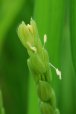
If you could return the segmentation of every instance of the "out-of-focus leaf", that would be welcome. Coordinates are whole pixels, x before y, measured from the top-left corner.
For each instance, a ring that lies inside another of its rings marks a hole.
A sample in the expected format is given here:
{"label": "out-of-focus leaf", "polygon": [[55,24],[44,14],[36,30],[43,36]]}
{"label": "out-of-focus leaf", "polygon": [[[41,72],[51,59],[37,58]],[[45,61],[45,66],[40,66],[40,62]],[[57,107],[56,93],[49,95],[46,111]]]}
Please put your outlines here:
{"label": "out-of-focus leaf", "polygon": [[[73,90],[76,90],[76,0],[70,0],[70,4],[69,7],[70,5],[69,10],[69,18],[70,22],[69,20],[70,30],[70,39],[71,43],[70,41],[71,45],[71,52],[72,56],[71,54],[72,58],[73,66],[74,66],[75,76],[73,82]],[[75,97],[76,95],[76,91],[73,91],[73,97],[72,95],[73,99],[73,103],[74,111],[73,113],[76,113],[76,108],[75,110],[76,105],[76,101]]]}
{"label": "out-of-focus leaf", "polygon": [[71,46],[72,54],[73,62],[75,69],[75,73],[76,71],[76,0],[70,0],[70,27],[71,41]]}
{"label": "out-of-focus leaf", "polygon": [[[6,110],[6,114],[27,114],[27,109],[28,103],[27,105],[28,97],[28,83],[29,77],[28,72],[26,59],[27,57],[26,51],[21,44],[18,38],[17,33],[17,29],[18,25],[22,20],[26,20],[26,24],[28,22],[30,17],[31,17],[33,10],[33,4],[32,0],[15,0],[17,1],[4,0],[4,3],[2,0],[2,6],[5,5],[4,8],[4,18],[1,20],[0,21],[1,24],[0,29],[0,45],[1,53],[2,51],[0,58],[0,88],[1,88],[3,92],[4,106]],[[0,20],[2,18],[1,16]],[[3,16],[3,13],[2,14]]]}
{"label": "out-of-focus leaf", "polygon": [[61,88],[59,101],[60,99],[61,103],[60,101],[61,114],[69,114],[67,113],[71,114],[75,113],[75,99],[74,101],[75,94],[75,90],[74,92],[75,88],[75,74],[72,61],[71,54],[70,39],[70,33],[69,28],[68,21],[67,21],[64,27],[63,36],[61,43],[61,50],[62,48],[61,55],[61,62],[62,68],[61,66],[62,71],[62,75]]}
{"label": "out-of-focus leaf", "polygon": [[[34,16],[36,21],[38,25],[40,36],[42,39],[42,43],[43,41],[43,35],[46,34],[47,34],[47,41],[46,46],[49,54],[50,62],[56,66],[56,67],[60,68],[60,64],[61,66],[60,62],[61,54],[60,55],[61,49],[61,42],[63,29],[64,19],[65,4],[63,3],[65,3],[64,0],[38,0],[38,1],[36,0],[35,5],[35,9]],[[60,100],[58,98],[60,98],[59,91],[60,91],[59,87],[60,89],[59,83],[60,85],[60,81],[57,78],[55,73],[53,73],[53,81],[55,88],[56,92],[58,101]],[[53,69],[52,70],[53,72]]]}
{"label": "out-of-focus leaf", "polygon": [[5,36],[9,28],[10,26],[11,28],[11,24],[15,21],[14,20],[18,14],[21,9],[24,2],[24,0],[10,0],[12,1],[8,0],[2,0],[0,3],[0,52],[2,49],[2,47]]}
{"label": "out-of-focus leaf", "polygon": [[39,100],[37,94],[37,88],[32,75],[30,75],[29,88],[29,94],[28,99],[29,97],[28,102],[28,114],[41,114],[40,111]]}

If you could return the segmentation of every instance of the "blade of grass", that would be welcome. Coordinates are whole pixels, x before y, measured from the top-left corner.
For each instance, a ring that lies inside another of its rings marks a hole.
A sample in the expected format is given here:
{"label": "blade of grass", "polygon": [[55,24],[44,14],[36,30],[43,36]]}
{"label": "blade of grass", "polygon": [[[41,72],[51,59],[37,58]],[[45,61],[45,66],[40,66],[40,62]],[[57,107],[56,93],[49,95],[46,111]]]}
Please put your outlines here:
{"label": "blade of grass", "polygon": [[0,89],[0,114],[5,114],[5,110],[3,106],[3,102],[2,93]]}
{"label": "blade of grass", "polygon": [[[70,12],[69,17],[70,22],[69,20],[70,28],[70,33],[71,47],[71,51],[73,64],[75,73],[76,76],[76,0],[70,0],[70,4],[69,8]],[[73,88],[75,88],[72,90],[76,89],[76,77],[74,77],[74,81],[73,86],[74,84]],[[74,103],[74,113],[76,113],[75,106],[76,108],[76,99],[75,99],[73,99]],[[76,90],[75,92],[74,90],[73,97],[74,98],[75,98],[76,94]]]}
{"label": "blade of grass", "polygon": [[71,45],[72,55],[74,67],[75,67],[75,72],[76,70],[76,0],[70,0],[70,27],[71,41]]}
{"label": "blade of grass", "polygon": [[4,0],[6,1],[2,1],[0,5],[0,17],[1,15],[0,20],[0,52],[1,52],[3,45],[4,39],[7,32],[11,25],[14,21],[14,20],[18,14],[21,9],[23,4],[24,4],[24,0],[14,0],[16,1]]}
{"label": "blade of grass", "polygon": [[62,78],[63,76],[62,82],[61,99],[62,100],[61,104],[62,110],[61,109],[61,114],[65,114],[63,113],[67,114],[67,113],[71,114],[75,112],[74,105],[74,103],[73,94],[75,97],[74,92],[75,94],[74,88],[75,90],[74,84],[75,86],[74,81],[75,83],[74,79],[75,81],[74,77],[75,79],[75,74],[73,66],[71,54],[70,41],[70,35],[69,26],[66,22],[65,25],[63,34],[63,36],[61,44],[62,53],[61,51],[62,55],[61,53],[62,58],[61,56],[62,66]]}

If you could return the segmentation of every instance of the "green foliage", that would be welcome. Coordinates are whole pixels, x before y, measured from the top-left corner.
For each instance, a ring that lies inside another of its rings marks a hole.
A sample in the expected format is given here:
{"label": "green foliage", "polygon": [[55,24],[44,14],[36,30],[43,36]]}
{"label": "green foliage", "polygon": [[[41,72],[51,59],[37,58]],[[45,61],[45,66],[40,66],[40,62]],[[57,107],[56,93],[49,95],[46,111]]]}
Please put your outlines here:
{"label": "green foliage", "polygon": [[70,12],[72,12],[68,15],[70,15],[70,29],[71,39],[71,43],[72,49],[71,47],[72,53],[73,61],[75,69],[76,72],[76,55],[75,57],[76,53],[76,49],[75,51],[76,47],[76,1],[75,0],[71,1],[73,0],[70,0]]}
{"label": "green foliage", "polygon": [[[24,20],[27,24],[32,16],[36,22],[38,27],[39,33],[42,42],[43,44],[43,35],[47,33],[47,42],[45,46],[49,54],[49,61],[50,61],[62,71],[62,78],[61,82],[55,75],[57,75],[53,72],[53,68],[52,71],[53,76],[52,78],[53,86],[56,94],[58,107],[60,110],[61,114],[75,114],[76,112],[76,98],[75,100],[76,94],[76,64],[76,58],[75,54],[76,44],[76,0],[66,0],[68,1],[62,0],[0,0],[0,87],[2,91],[4,106],[6,114],[40,114],[38,102],[38,97],[36,93],[37,88],[36,87],[32,78],[29,74],[26,61],[27,59],[27,53],[26,51],[19,40],[18,36],[17,35],[17,28],[20,23]],[[40,77],[39,78],[37,74],[36,78],[34,75],[34,79],[37,81],[38,84],[38,80]],[[57,109],[56,112],[58,112]]]}
{"label": "green foliage", "polygon": [[[27,112],[28,96],[28,85],[29,81],[28,70],[26,64],[27,53],[25,52],[23,47],[20,43],[18,39],[17,32],[16,32],[18,24],[22,21],[23,17],[25,21],[25,14],[26,16],[27,23],[30,16],[31,15],[32,15],[33,8],[29,8],[33,5],[31,0],[30,1],[20,0],[13,1],[5,0],[4,1],[2,0],[2,3],[0,3],[2,9],[4,4],[7,5],[6,9],[4,13],[1,14],[5,16],[2,16],[2,18],[0,14],[0,19],[3,18],[2,21],[4,20],[7,22],[5,22],[4,21],[2,26],[0,23],[1,26],[0,27],[3,27],[0,30],[0,47],[1,45],[0,50],[1,50],[0,53],[0,87],[3,93],[4,103],[6,114],[26,114]],[[5,23],[5,25],[9,25],[8,26],[4,27],[4,25],[4,23]],[[29,11],[30,13],[27,13],[27,9]],[[8,9],[8,11],[9,13],[7,13],[7,9]],[[8,14],[9,17],[7,17],[7,14]],[[8,5],[11,4],[11,6]],[[0,22],[1,24],[1,19]],[[4,30],[5,29],[6,29],[6,31]],[[11,10],[12,8],[12,12]],[[17,10],[17,14],[16,12]],[[25,99],[26,97],[27,99]],[[14,16],[16,17],[13,17]],[[10,18],[10,21],[9,19]]]}
{"label": "green foliage", "polygon": [[1,16],[0,21],[0,51],[1,51],[4,39],[4,36],[7,32],[14,20],[18,14],[24,2],[23,0],[17,0],[13,1],[7,0],[3,1],[3,0],[2,1],[0,4],[1,7],[0,8],[1,15],[0,16]]}

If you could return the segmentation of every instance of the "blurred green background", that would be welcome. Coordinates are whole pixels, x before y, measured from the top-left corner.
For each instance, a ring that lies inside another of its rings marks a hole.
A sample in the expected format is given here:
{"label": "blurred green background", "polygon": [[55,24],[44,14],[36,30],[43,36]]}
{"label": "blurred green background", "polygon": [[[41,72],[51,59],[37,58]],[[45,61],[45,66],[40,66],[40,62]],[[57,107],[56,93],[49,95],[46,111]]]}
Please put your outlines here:
{"label": "blurred green background", "polygon": [[36,91],[36,86],[31,75],[29,73],[27,65],[27,59],[28,57],[26,49],[23,47],[17,35],[17,28],[21,21],[25,21],[27,25],[27,23],[29,23],[31,16],[36,21],[41,39],[43,43],[43,37],[46,32],[48,38],[47,40],[46,49],[48,50],[50,61],[51,62],[62,71],[62,80],[60,81],[57,77],[54,70],[52,68],[53,85],[56,95],[57,101],[57,105],[60,110],[61,114],[76,114],[76,57],[75,53],[76,49],[76,0],[0,0],[0,89],[2,90],[3,98],[4,105],[6,114],[40,114],[39,108],[38,99]]}

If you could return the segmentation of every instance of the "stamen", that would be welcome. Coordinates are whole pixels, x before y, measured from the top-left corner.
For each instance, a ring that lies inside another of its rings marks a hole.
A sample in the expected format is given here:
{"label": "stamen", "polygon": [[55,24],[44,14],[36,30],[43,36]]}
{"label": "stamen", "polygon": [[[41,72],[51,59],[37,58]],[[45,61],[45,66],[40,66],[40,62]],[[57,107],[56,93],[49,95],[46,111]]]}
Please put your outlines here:
{"label": "stamen", "polygon": [[37,51],[36,47],[32,47],[31,45],[31,50],[35,52],[37,52]]}
{"label": "stamen", "polygon": [[49,66],[53,67],[56,71],[56,73],[59,77],[60,81],[62,79],[61,75],[61,71],[53,65],[54,64],[49,63]]}
{"label": "stamen", "polygon": [[45,33],[44,38],[44,46],[47,41],[47,35]]}
{"label": "stamen", "polygon": [[57,76],[58,74],[60,81],[62,79],[61,75],[61,71],[59,71],[58,67],[56,70]]}
{"label": "stamen", "polygon": [[29,31],[33,33],[33,29],[31,25],[29,24],[27,24],[27,29],[28,27]]}
{"label": "stamen", "polygon": [[32,46],[31,45],[28,41],[27,44],[29,47],[33,52],[37,52],[37,51],[36,47]]}

